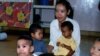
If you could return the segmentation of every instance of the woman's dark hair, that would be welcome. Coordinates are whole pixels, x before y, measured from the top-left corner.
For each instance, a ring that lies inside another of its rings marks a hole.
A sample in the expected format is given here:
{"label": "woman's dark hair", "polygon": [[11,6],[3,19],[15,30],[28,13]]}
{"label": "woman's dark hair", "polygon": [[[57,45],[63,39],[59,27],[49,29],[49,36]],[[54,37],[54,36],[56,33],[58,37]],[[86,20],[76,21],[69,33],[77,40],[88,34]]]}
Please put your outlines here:
{"label": "woman's dark hair", "polygon": [[99,4],[98,7],[100,11],[100,2],[99,0]]}
{"label": "woman's dark hair", "polygon": [[61,24],[61,28],[66,27],[68,27],[68,29],[73,31],[73,25],[70,21],[66,21]]}
{"label": "woman's dark hair", "polygon": [[58,0],[56,4],[56,5],[60,4],[64,5],[67,11],[70,10],[71,6],[69,2],[65,0]]}
{"label": "woman's dark hair", "polygon": [[[68,16],[69,18],[73,18],[73,13],[74,11],[69,2],[65,0],[58,0],[56,4],[56,7],[59,3],[60,4],[64,5],[67,11],[71,10],[70,11],[70,14]],[[56,9],[55,8],[55,10],[56,10]]]}

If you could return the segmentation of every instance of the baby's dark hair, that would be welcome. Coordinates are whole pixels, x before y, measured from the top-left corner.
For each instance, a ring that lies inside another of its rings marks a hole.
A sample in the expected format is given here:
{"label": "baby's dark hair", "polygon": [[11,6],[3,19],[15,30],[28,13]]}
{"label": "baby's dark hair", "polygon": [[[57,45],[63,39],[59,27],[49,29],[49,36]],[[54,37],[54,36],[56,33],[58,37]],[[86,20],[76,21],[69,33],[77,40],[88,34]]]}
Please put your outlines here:
{"label": "baby's dark hair", "polygon": [[60,4],[64,5],[67,11],[71,9],[72,8],[69,2],[65,0],[58,0],[56,4],[56,7],[59,3]]}
{"label": "baby's dark hair", "polygon": [[96,41],[100,42],[100,38],[97,38]]}
{"label": "baby's dark hair", "polygon": [[61,28],[66,27],[68,27],[70,31],[71,29],[73,32],[73,25],[70,21],[66,21],[61,24]]}
{"label": "baby's dark hair", "polygon": [[18,36],[17,41],[19,40],[23,40],[21,39],[29,41],[30,45],[33,46],[33,40],[30,36],[26,35],[23,35],[19,37]]}
{"label": "baby's dark hair", "polygon": [[54,56],[54,54],[52,53],[46,53],[39,55],[40,56]]}
{"label": "baby's dark hair", "polygon": [[38,29],[43,29],[40,25],[36,24],[31,24],[30,28],[29,29],[30,34],[31,33],[35,33]]}

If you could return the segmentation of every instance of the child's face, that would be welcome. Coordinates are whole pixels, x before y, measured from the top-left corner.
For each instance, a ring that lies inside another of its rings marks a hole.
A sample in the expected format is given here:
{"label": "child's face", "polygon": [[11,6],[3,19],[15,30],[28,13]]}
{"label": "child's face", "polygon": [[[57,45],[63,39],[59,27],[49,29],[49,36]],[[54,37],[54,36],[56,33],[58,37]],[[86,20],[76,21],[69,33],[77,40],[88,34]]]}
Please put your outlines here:
{"label": "child's face", "polygon": [[98,41],[96,41],[92,47],[90,51],[91,56],[100,56],[100,42]]}
{"label": "child's face", "polygon": [[72,31],[68,29],[70,28],[66,27],[68,26],[64,27],[61,29],[62,33],[63,36],[67,38],[71,36]]}
{"label": "child's face", "polygon": [[18,56],[31,56],[33,54],[31,54],[33,51],[33,46],[30,45],[28,40],[20,39],[22,40],[18,40],[17,43],[17,52]]}
{"label": "child's face", "polygon": [[35,33],[33,33],[34,38],[40,40],[42,39],[43,35],[43,30],[41,29],[37,29]]}

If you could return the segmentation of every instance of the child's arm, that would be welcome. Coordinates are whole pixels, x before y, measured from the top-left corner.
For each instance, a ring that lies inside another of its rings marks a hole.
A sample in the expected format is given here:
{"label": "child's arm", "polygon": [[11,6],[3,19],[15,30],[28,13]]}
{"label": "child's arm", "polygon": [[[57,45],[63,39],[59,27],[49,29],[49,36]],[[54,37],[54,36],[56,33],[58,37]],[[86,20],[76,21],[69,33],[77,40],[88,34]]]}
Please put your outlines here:
{"label": "child's arm", "polygon": [[57,42],[57,46],[60,46],[61,43],[59,42]]}
{"label": "child's arm", "polygon": [[48,53],[52,53],[52,50],[55,48],[53,46],[49,45],[48,44],[47,50],[48,48]]}
{"label": "child's arm", "polygon": [[70,47],[72,46],[68,46],[64,44],[61,45],[61,46],[69,50],[69,52],[67,56],[72,56],[73,55],[75,51]]}

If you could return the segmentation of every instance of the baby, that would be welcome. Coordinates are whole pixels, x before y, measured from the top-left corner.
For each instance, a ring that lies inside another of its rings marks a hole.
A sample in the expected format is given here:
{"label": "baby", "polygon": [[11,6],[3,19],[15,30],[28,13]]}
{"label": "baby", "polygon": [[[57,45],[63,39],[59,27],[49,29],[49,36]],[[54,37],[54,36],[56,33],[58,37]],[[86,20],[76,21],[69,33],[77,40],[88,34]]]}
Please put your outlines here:
{"label": "baby", "polygon": [[67,21],[66,21],[62,23],[61,26],[62,36],[57,39],[57,43],[58,49],[57,49],[55,53],[54,51],[54,55],[59,56],[72,56],[74,53],[76,48],[76,44],[75,41],[72,36],[73,26],[71,22]]}
{"label": "baby", "polygon": [[100,38],[98,38],[94,43],[92,47],[91,46],[90,55],[93,56],[100,56]]}
{"label": "baby", "polygon": [[32,55],[34,50],[33,41],[31,38],[32,37],[24,36],[20,36],[17,40],[17,56],[34,56]]}

